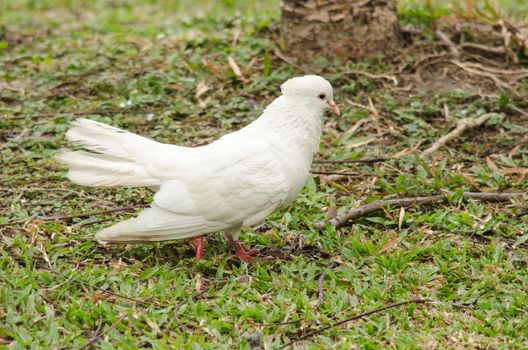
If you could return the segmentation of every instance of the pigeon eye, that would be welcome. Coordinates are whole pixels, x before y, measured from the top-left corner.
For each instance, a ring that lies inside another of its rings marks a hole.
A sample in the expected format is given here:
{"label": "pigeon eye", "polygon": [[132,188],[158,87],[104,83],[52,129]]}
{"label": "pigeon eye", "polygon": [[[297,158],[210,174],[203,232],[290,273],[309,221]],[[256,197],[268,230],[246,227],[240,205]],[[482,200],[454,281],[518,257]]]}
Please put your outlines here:
{"label": "pigeon eye", "polygon": [[325,93],[321,93],[317,96],[322,100],[324,100],[326,97]]}

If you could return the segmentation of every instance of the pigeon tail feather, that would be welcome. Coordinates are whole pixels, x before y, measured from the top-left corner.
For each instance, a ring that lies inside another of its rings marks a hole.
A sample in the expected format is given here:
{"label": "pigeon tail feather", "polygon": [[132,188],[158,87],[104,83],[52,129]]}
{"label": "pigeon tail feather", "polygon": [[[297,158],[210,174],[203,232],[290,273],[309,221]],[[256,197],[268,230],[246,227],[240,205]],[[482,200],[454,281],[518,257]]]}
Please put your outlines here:
{"label": "pigeon tail feather", "polygon": [[144,231],[137,230],[138,218],[131,218],[104,229],[96,233],[95,238],[100,244],[114,243],[155,242],[190,238],[200,236],[203,234],[194,230],[166,230]]}
{"label": "pigeon tail feather", "polygon": [[139,186],[154,187],[159,185],[161,181],[148,175],[142,163],[138,161],[144,152],[160,144],[156,142],[111,126],[87,119],[82,118],[71,123],[74,127],[69,130],[66,135],[69,141],[90,151],[63,151],[54,158],[71,169],[68,174],[69,179],[75,183],[86,186],[101,187],[130,186],[134,187]]}

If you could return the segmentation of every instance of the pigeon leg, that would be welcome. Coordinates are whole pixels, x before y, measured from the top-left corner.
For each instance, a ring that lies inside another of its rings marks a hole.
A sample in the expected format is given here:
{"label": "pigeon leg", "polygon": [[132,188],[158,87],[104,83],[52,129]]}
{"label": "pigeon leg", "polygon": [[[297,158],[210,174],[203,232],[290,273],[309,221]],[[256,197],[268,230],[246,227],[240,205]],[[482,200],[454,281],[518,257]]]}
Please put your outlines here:
{"label": "pigeon leg", "polygon": [[203,242],[203,236],[198,236],[200,237],[196,237],[192,238],[192,242],[196,250],[196,257],[195,255],[196,260],[200,260],[199,261],[204,259]]}
{"label": "pigeon leg", "polygon": [[233,246],[234,246],[237,256],[244,261],[250,263],[253,259],[252,255],[253,255],[259,252],[260,251],[256,249],[252,249],[248,251],[245,250],[241,244],[230,236],[228,236],[228,239]]}

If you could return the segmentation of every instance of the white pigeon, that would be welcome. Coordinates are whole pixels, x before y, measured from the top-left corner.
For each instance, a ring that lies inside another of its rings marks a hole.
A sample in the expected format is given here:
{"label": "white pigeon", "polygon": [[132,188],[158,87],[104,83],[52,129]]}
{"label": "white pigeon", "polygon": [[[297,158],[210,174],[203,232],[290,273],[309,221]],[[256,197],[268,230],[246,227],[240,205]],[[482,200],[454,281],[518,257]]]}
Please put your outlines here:
{"label": "white pigeon", "polygon": [[149,242],[193,238],[197,259],[203,259],[202,235],[221,231],[234,246],[240,258],[249,262],[256,250],[246,251],[237,240],[241,227],[257,225],[278,208],[287,204],[296,197],[306,182],[314,155],[318,151],[323,124],[323,114],[326,108],[339,115],[339,110],[333,100],[333,90],[331,84],[321,76],[308,75],[289,79],[281,85],[282,95],[276,98],[254,122],[207,145],[198,147],[185,147],[161,143],[102,123],[86,119],[77,119],[66,135],[67,139],[88,151],[75,151],[63,150],[55,158],[69,168],[68,178],[76,184],[97,187],[148,187],[156,192],[150,207],[140,212],[138,216],[118,223],[97,233],[94,238],[101,243],[138,242]]}

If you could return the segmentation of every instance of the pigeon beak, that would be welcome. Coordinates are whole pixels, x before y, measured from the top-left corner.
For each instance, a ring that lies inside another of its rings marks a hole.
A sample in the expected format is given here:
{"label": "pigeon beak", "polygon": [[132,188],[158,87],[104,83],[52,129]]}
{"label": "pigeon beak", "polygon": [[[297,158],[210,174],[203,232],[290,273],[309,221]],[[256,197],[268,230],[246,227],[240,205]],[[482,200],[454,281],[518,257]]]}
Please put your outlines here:
{"label": "pigeon beak", "polygon": [[329,108],[332,112],[338,116],[340,116],[340,111],[338,107],[333,101],[328,101],[330,102],[327,102]]}

